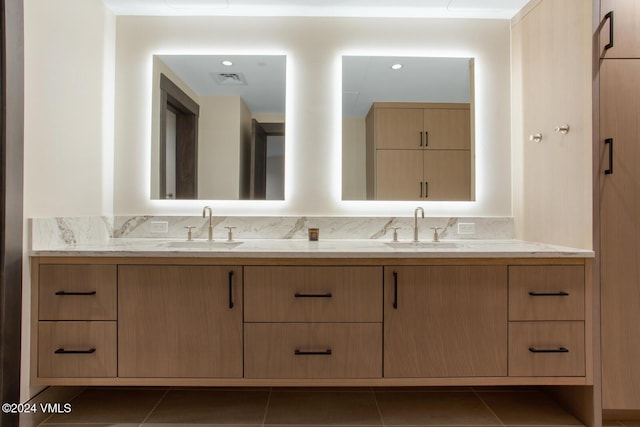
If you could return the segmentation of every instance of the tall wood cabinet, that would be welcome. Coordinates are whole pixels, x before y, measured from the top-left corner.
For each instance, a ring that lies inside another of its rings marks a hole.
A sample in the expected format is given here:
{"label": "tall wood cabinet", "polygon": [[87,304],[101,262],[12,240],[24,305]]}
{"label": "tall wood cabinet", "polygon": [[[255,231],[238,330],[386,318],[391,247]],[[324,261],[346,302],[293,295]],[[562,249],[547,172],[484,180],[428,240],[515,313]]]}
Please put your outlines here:
{"label": "tall wood cabinet", "polygon": [[470,104],[454,103],[374,103],[366,118],[367,168],[367,199],[388,200],[471,200],[471,121]]}
{"label": "tall wood cabinet", "polygon": [[[601,4],[600,63],[600,133],[599,137],[600,189],[600,227],[601,297],[603,410],[640,410],[640,197],[640,3],[636,0],[603,0]],[[613,46],[605,50],[605,46],[613,40]]]}

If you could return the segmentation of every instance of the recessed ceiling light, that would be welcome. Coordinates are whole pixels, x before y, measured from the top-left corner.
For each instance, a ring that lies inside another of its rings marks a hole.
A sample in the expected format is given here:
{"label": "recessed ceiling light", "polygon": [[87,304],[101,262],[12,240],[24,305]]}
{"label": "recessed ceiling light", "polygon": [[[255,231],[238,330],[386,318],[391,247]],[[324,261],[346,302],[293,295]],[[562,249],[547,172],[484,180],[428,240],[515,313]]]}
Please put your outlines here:
{"label": "recessed ceiling light", "polygon": [[233,64],[233,62],[228,60],[225,60],[221,61],[222,65],[227,66],[232,66]]}
{"label": "recessed ceiling light", "polygon": [[402,69],[403,65],[398,63],[393,65],[392,64],[391,69],[396,70]]}

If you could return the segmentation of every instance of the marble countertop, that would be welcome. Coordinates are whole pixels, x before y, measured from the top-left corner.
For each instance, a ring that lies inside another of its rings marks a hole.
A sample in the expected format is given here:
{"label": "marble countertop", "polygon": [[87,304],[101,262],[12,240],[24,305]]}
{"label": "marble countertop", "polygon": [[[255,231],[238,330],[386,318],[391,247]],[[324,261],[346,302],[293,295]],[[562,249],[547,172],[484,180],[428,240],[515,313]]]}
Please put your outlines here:
{"label": "marble countertop", "polygon": [[440,242],[423,241],[416,244],[406,241],[394,243],[389,240],[376,239],[322,240],[313,242],[305,239],[246,239],[229,242],[218,240],[211,242],[204,240],[191,241],[143,238],[115,238],[99,243],[70,245],[42,248],[30,251],[32,256],[139,257],[266,258],[467,258],[590,258],[594,256],[593,251],[518,240],[444,240]]}

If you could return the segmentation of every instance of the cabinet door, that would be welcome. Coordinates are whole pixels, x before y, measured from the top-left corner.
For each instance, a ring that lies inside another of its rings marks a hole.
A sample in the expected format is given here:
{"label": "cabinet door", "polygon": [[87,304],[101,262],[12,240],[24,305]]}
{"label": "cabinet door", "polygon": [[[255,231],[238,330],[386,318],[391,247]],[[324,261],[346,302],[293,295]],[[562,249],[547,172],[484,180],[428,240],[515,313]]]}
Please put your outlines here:
{"label": "cabinet door", "polygon": [[[602,60],[600,81],[601,91],[600,120],[601,149],[600,162],[601,287],[603,409],[640,409],[640,328],[640,270],[640,228],[638,220],[640,213],[640,149],[639,145],[640,125],[640,61],[632,60]],[[613,149],[612,165],[614,173],[608,174],[603,173],[609,166],[611,144],[604,143],[609,137],[612,141]]]}
{"label": "cabinet door", "polygon": [[384,377],[448,377],[507,376],[507,270],[505,266],[431,266],[427,267],[385,267],[384,289]]}
{"label": "cabinet door", "polygon": [[242,333],[242,268],[236,267],[187,266],[119,266],[118,277],[118,377],[242,377],[243,372]]}
{"label": "cabinet door", "polygon": [[412,149],[419,150],[423,149],[423,114],[422,109],[405,108],[379,108],[375,110],[375,145],[377,149]]}
{"label": "cabinet door", "polygon": [[445,200],[470,200],[471,194],[470,172],[471,168],[470,163],[470,151],[466,150],[428,150],[423,153],[424,159],[424,175],[423,179],[425,191],[424,193],[425,199],[430,201]]}
{"label": "cabinet door", "polygon": [[375,198],[378,200],[423,200],[424,192],[424,185],[422,181],[423,173],[423,153],[412,150],[376,150],[376,193]]}
{"label": "cabinet door", "polygon": [[[601,0],[601,14],[602,24],[600,27],[600,54],[602,58],[640,58],[640,2],[637,0]],[[612,11],[613,19],[613,27],[610,19],[605,20],[606,15]],[[605,46],[611,42],[611,36],[613,36],[613,46],[609,49],[605,50]]]}
{"label": "cabinet door", "polygon": [[424,109],[425,149],[459,149],[470,150],[470,109]]}

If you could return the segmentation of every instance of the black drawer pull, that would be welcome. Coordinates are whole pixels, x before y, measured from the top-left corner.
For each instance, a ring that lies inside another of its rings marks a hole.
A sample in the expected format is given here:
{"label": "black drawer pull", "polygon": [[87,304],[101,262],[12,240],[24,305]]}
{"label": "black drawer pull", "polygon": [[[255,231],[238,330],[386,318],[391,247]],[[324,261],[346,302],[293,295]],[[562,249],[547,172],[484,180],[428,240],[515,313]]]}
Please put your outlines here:
{"label": "black drawer pull", "polygon": [[234,272],[232,269],[228,274],[228,294],[229,302],[228,300],[229,307],[231,310],[234,306],[233,295],[233,280]]}
{"label": "black drawer pull", "polygon": [[569,293],[562,291],[554,293],[541,293],[530,291],[529,294],[531,296],[569,296]]}
{"label": "black drawer pull", "polygon": [[605,15],[604,20],[609,20],[609,44],[608,42],[603,49],[608,50],[614,47],[614,14],[612,10]]}
{"label": "black drawer pull", "polygon": [[88,350],[65,350],[64,348],[60,348],[54,351],[55,354],[90,354],[95,353],[96,349],[95,348],[91,348]]}
{"label": "black drawer pull", "polygon": [[396,309],[398,308],[398,274],[395,270],[393,273],[394,281],[394,293],[393,308]]}
{"label": "black drawer pull", "polygon": [[567,353],[570,351],[569,350],[563,347],[562,347],[555,349],[537,349],[533,347],[529,347],[529,351],[533,353]]}
{"label": "black drawer pull", "polygon": [[59,291],[55,293],[55,295],[60,296],[90,296],[95,295],[98,293],[96,291],[84,292],[73,292]]}
{"label": "black drawer pull", "polygon": [[332,294],[333,293],[330,292],[323,294],[310,294],[296,293],[294,294],[295,298],[332,298]]}
{"label": "black drawer pull", "polygon": [[613,138],[609,138],[605,139],[604,143],[609,146],[609,164],[608,168],[604,172],[605,175],[613,174],[613,142],[614,142]]}
{"label": "black drawer pull", "polygon": [[297,355],[331,355],[333,350],[329,349],[325,350],[327,351],[302,351],[298,349],[295,349],[294,354]]}

